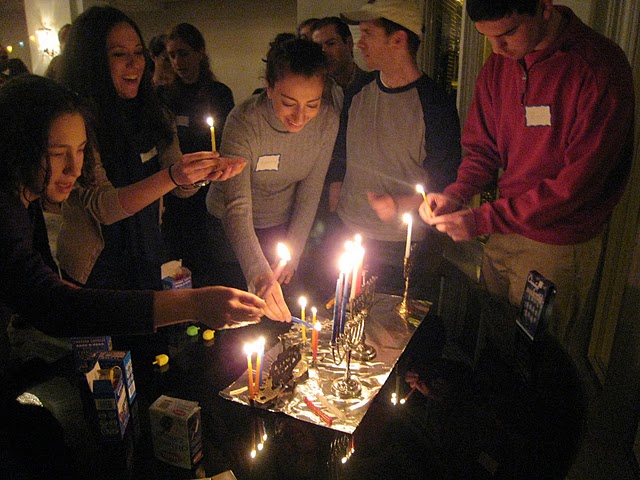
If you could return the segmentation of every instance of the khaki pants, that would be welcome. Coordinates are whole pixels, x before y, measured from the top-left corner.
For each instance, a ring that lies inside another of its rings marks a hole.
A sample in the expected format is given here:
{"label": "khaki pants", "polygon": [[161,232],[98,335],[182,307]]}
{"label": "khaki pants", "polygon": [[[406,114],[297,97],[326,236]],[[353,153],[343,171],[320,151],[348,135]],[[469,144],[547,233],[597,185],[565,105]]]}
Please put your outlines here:
{"label": "khaki pants", "polygon": [[535,270],[557,286],[552,323],[547,326],[549,332],[557,338],[563,346],[567,347],[576,321],[581,317],[597,272],[602,249],[602,234],[584,243],[573,245],[552,245],[540,243],[515,234],[495,234],[490,236],[485,248],[482,269],[482,280],[490,294],[506,298],[514,305],[520,306],[528,271]]}

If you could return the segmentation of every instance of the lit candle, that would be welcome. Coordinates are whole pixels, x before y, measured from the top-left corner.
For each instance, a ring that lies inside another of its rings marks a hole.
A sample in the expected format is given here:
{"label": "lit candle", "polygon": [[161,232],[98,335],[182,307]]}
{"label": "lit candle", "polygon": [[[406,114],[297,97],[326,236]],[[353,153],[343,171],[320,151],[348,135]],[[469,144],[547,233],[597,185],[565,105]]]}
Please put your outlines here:
{"label": "lit candle", "polygon": [[276,279],[279,277],[287,263],[291,260],[291,255],[289,250],[285,244],[281,242],[277,244],[277,254],[280,260],[274,272]]}
{"label": "lit candle", "polygon": [[361,245],[362,239],[361,235],[356,235],[353,247],[354,256],[353,263],[353,274],[350,295],[350,299],[354,299],[360,293],[362,285],[361,277],[362,273],[363,262],[364,254],[364,250]]}
{"label": "lit candle", "polygon": [[340,310],[341,300],[340,298],[341,294],[342,282],[344,273],[340,272],[339,277],[336,284],[336,288],[334,304],[333,315],[333,325],[332,336],[331,341],[332,345],[335,345],[340,328],[339,321],[340,323]]}
{"label": "lit candle", "polygon": [[248,370],[249,397],[252,399],[254,398],[253,371],[252,366],[252,357],[254,349],[254,344],[244,344],[244,351],[247,356]]}
{"label": "lit candle", "polygon": [[410,254],[411,243],[412,227],[412,218],[411,214],[407,213],[406,212],[403,216],[403,220],[407,225],[407,236],[405,252],[405,258],[409,258]]}
{"label": "lit candle", "polygon": [[340,313],[340,333],[344,332],[347,302],[350,297],[350,293],[349,291],[351,279],[351,271],[353,264],[353,242],[346,242],[345,245],[347,251],[343,256],[343,263],[341,268],[344,272]]}
{"label": "lit candle", "polygon": [[429,204],[427,200],[426,194],[423,186],[417,183],[416,187],[416,191],[420,194],[421,194],[426,206],[429,217],[433,215],[433,213]]}
{"label": "lit candle", "polygon": [[256,373],[257,377],[256,384],[256,391],[261,387],[263,372],[265,339],[264,337],[260,337],[255,344],[254,348],[257,352],[257,356]]}
{"label": "lit candle", "polygon": [[[305,311],[307,303],[307,298],[303,296],[299,298],[299,304],[301,308],[301,318],[302,322],[306,322],[305,321],[306,311]],[[306,345],[307,339],[306,330],[306,326],[302,323],[301,322],[302,339],[302,343]]]}
{"label": "lit candle", "polygon": [[[318,344],[318,339],[320,329],[321,331],[321,326],[320,321],[314,321],[314,325],[312,332],[312,356],[314,364],[315,364],[317,360]],[[314,320],[315,320],[315,314],[316,312],[314,311]],[[314,310],[316,310],[314,306],[312,310]]]}
{"label": "lit candle", "polygon": [[214,153],[216,150],[216,143],[215,134],[214,121],[212,117],[208,117],[207,120],[207,124],[209,125],[210,129],[211,142],[212,150]]}

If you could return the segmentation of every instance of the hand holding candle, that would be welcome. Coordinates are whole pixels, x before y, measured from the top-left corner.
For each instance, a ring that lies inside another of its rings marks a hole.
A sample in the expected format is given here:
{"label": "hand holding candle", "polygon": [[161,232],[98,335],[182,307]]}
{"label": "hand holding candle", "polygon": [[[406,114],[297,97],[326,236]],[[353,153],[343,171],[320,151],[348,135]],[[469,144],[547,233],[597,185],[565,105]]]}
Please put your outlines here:
{"label": "hand holding candle", "polygon": [[210,128],[210,132],[212,149],[213,152],[216,152],[216,143],[215,134],[214,121],[212,117],[208,117],[207,120],[207,124],[208,124]]}
{"label": "hand holding candle", "polygon": [[274,270],[274,275],[278,281],[284,268],[291,259],[291,255],[289,250],[287,246],[283,243],[279,242],[277,245],[277,254],[280,259],[278,264]]}
{"label": "hand holding candle", "polygon": [[421,194],[423,199],[425,203],[428,216],[433,216],[433,212],[427,199],[425,191],[423,186],[417,183],[416,187],[416,191],[420,194]]}
{"label": "hand holding candle", "polygon": [[404,257],[409,259],[410,255],[411,246],[412,226],[412,222],[413,220],[411,214],[407,213],[406,212],[403,216],[403,220],[407,225],[407,235],[405,253]]}

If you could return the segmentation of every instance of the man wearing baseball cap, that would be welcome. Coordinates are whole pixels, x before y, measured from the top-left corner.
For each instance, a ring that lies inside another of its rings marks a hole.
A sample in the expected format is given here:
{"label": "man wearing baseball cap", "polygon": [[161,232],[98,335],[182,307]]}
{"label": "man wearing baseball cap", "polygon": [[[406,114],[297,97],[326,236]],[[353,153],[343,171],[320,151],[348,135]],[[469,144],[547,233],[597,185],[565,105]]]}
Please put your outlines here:
{"label": "man wearing baseball cap", "polygon": [[[416,185],[420,184],[428,191],[439,192],[455,180],[460,158],[460,136],[459,121],[454,102],[417,66],[416,57],[423,31],[422,15],[414,0],[378,0],[367,3],[359,10],[340,14],[346,23],[359,25],[361,37],[357,44],[370,71],[346,91],[340,126],[328,179],[331,184],[331,205],[337,209],[339,235],[329,237],[335,240],[357,233],[363,235],[369,274],[378,276],[378,290],[400,294],[404,287],[403,266],[407,229],[402,219],[404,212],[415,213],[422,199],[416,192]],[[433,265],[442,237],[435,229],[428,230],[421,222],[415,222],[411,239],[420,245],[412,256],[416,272]],[[424,261],[427,239],[429,243],[429,263]],[[412,281],[414,288],[421,288]]]}

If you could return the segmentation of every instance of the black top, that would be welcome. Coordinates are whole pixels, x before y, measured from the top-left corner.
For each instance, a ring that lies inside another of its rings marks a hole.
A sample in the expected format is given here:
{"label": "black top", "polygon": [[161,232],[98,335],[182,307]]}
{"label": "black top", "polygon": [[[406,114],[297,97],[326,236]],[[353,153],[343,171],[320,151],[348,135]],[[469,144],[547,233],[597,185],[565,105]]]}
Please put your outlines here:
{"label": "black top", "polygon": [[38,203],[31,204],[27,210],[16,196],[0,191],[0,208],[3,212],[0,221],[0,303],[19,315],[37,328],[47,333],[62,336],[74,336],[149,332],[153,331],[153,297],[151,291],[109,291],[73,288],[63,283],[53,269],[54,264],[48,244],[43,214]]}

